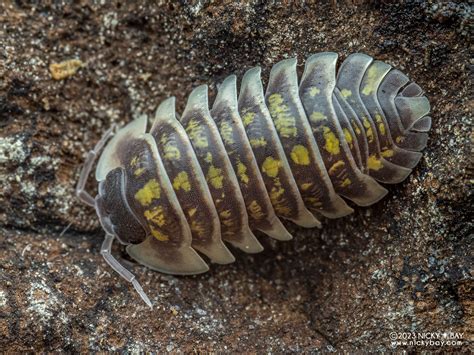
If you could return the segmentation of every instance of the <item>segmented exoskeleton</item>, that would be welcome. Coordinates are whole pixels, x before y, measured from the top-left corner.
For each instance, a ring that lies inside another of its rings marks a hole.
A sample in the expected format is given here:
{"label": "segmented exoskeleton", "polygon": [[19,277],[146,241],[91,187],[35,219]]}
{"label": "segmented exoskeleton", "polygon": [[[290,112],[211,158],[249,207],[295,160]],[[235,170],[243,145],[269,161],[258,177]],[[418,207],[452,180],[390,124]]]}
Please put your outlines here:
{"label": "segmented exoskeleton", "polygon": [[111,266],[134,285],[144,300],[151,305],[135,278],[109,254],[114,237],[127,246],[128,254],[140,263],[158,271],[174,274],[194,274],[208,271],[208,266],[196,250],[214,262],[222,264],[233,262],[234,257],[223,241],[250,253],[260,252],[262,247],[252,231],[259,230],[276,239],[287,240],[293,238],[281,222],[281,217],[304,227],[320,226],[319,216],[334,218],[345,216],[352,212],[345,199],[361,206],[368,206],[380,200],[388,191],[378,183],[392,184],[403,181],[420,159],[431,123],[429,102],[420,87],[389,65],[362,54],[352,54],[336,69],[338,54],[326,52],[309,57],[299,84],[295,59],[284,60],[272,67],[266,93],[263,89],[259,67],[248,70],[243,77],[238,97],[235,75],[228,76],[220,86],[213,106],[209,110],[207,86],[200,86],[193,90],[181,117],[176,118],[174,98],[167,99],[158,107],[152,127],[147,131],[147,117],[138,118],[119,130],[105,147],[95,170],[100,192],[95,199],[84,191],[85,182],[98,152],[112,134],[111,129],[89,154],[77,188],[78,196],[96,209],[106,234],[101,253]]}

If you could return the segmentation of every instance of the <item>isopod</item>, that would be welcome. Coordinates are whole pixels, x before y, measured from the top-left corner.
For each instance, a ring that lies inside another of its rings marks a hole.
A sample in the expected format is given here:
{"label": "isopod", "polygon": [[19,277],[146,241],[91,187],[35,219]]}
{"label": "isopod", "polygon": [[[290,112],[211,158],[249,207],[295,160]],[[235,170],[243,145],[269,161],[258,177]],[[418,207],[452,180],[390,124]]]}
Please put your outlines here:
{"label": "isopod", "polygon": [[[272,67],[265,94],[258,67],[248,70],[243,77],[238,95],[235,75],[228,76],[220,86],[212,108],[208,104],[208,90],[206,84],[195,88],[189,96],[184,112],[178,118],[175,112],[175,98],[169,98],[159,105],[151,129],[147,132],[147,118],[142,115],[114,133],[112,127],[88,154],[76,190],[77,196],[87,204],[95,208],[106,235],[100,251],[107,263],[134,286],[144,301],[151,307],[150,301],[133,275],[111,255],[111,245],[115,238],[125,245],[129,255],[138,262],[152,269],[171,274],[199,274],[209,269],[199,252],[215,263],[226,264],[235,260],[224,241],[248,253],[259,253],[263,248],[252,232],[258,230],[277,240],[290,240],[292,236],[281,222],[280,217],[307,228],[320,226],[319,217],[340,218],[353,212],[346,199],[360,206],[369,206],[383,198],[388,191],[378,183],[393,184],[403,181],[420,160],[431,126],[430,105],[421,88],[401,72],[382,62],[360,53],[350,55],[337,67],[338,55],[330,51],[309,56],[303,74],[298,83],[297,59],[283,60]],[[97,157],[103,147],[95,172],[99,194],[94,198],[83,189]]]}

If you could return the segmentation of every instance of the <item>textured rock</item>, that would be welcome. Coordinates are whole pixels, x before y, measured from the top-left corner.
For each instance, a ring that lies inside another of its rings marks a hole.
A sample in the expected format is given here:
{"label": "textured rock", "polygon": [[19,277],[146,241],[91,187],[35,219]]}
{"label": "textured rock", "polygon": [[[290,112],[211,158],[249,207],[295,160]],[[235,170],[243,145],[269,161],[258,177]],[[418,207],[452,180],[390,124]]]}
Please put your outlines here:
{"label": "textured rock", "polygon": [[[267,351],[389,350],[391,332],[425,332],[448,331],[464,333],[461,347],[443,347],[442,350],[468,350],[472,345],[473,314],[472,249],[472,98],[469,94],[469,30],[473,30],[470,5],[459,2],[411,2],[407,5],[287,5],[196,2],[190,6],[172,1],[150,6],[119,3],[67,5],[0,4],[0,270],[0,350],[19,351],[154,350]],[[252,256],[238,253],[235,265],[213,267],[208,274],[191,277],[168,277],[127,261],[123,250],[116,246],[114,250],[139,278],[156,307],[151,312],[130,287],[109,269],[98,253],[103,234],[92,209],[78,203],[73,193],[84,156],[112,123],[124,123],[141,114],[151,115],[162,99],[175,94],[180,112],[191,89],[206,82],[214,93],[217,84],[229,73],[241,74],[252,65],[262,65],[264,79],[275,61],[296,55],[301,63],[310,53],[327,50],[338,51],[342,57],[359,50],[391,64],[413,77],[427,92],[433,107],[433,128],[425,154],[419,166],[405,183],[392,187],[389,196],[371,208],[359,209],[350,217],[325,222],[322,230],[291,229],[297,237],[289,243],[273,242],[262,236],[265,252]],[[85,65],[66,80],[53,81],[48,65],[78,58]],[[439,348],[418,346],[418,350]]]}

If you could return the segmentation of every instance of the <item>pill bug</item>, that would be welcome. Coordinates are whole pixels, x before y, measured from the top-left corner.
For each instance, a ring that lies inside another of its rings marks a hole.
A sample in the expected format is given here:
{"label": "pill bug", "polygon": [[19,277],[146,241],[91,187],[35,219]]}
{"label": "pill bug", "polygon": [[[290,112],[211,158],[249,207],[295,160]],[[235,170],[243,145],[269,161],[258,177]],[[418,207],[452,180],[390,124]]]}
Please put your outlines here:
{"label": "pill bug", "polygon": [[[329,51],[309,56],[299,84],[296,59],[283,60],[272,67],[265,94],[258,67],[248,70],[243,77],[238,95],[235,75],[228,76],[219,87],[213,106],[209,108],[207,86],[203,85],[193,90],[180,117],[175,114],[175,98],[169,98],[159,105],[151,129],[147,130],[147,117],[140,117],[114,133],[111,127],[88,155],[75,192],[81,200],[95,208],[106,236],[100,252],[111,267],[132,284],[146,303],[151,306],[150,301],[133,275],[110,254],[113,239],[118,238],[133,259],[152,269],[171,274],[198,274],[208,270],[208,266],[198,252],[218,264],[232,263],[235,259],[223,241],[249,253],[257,253],[263,249],[252,231],[258,230],[277,240],[288,240],[292,238],[279,218],[287,219],[303,227],[320,227],[319,216],[338,219],[353,212],[346,199],[360,206],[369,206],[384,197],[388,191],[378,183],[393,184],[403,181],[419,161],[431,126],[430,105],[421,88],[402,73],[387,64],[360,53],[350,55],[337,67],[338,55]],[[99,185],[98,194],[94,199],[84,189],[89,174],[102,147],[95,175]]]}

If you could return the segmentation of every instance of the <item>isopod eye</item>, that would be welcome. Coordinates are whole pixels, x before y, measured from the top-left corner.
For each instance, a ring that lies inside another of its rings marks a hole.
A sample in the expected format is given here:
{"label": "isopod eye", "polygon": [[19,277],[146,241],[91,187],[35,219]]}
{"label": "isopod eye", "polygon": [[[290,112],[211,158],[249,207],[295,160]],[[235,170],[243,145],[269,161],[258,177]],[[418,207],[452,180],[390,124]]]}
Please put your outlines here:
{"label": "isopod eye", "polygon": [[108,217],[113,231],[119,241],[123,244],[137,244],[142,242],[146,236],[146,232],[137,220],[130,208],[125,197],[126,177],[122,168],[116,168],[108,173],[105,180],[100,183],[99,188],[99,196],[100,202],[98,211],[101,218]]}

